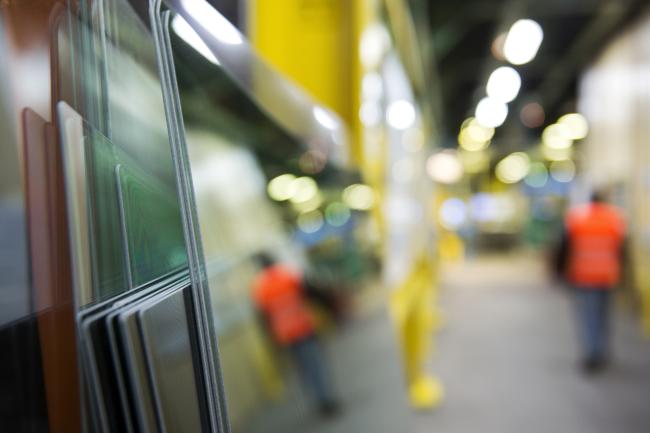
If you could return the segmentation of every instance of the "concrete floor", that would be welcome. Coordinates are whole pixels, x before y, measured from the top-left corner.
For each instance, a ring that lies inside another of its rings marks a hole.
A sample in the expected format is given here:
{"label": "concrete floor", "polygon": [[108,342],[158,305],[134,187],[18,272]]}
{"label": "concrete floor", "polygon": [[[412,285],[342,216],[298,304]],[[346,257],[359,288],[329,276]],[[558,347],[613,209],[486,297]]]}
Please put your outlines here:
{"label": "concrete floor", "polygon": [[650,341],[644,341],[630,311],[621,307],[615,308],[613,338],[613,366],[601,376],[586,378],[578,369],[578,354],[572,301],[569,293],[548,283],[541,262],[525,254],[505,256],[482,258],[460,265],[449,266],[444,270],[442,285],[443,291],[442,302],[447,315],[447,325],[436,340],[437,347],[430,367],[443,381],[447,394],[445,403],[434,412],[418,414],[416,418],[416,432],[457,433],[538,433],[650,433]]}

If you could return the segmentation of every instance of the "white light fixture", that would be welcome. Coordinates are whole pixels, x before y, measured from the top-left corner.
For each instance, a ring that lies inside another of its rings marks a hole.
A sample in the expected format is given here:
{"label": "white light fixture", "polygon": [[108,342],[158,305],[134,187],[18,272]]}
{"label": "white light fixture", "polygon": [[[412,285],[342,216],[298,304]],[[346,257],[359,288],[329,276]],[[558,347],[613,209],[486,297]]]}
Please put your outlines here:
{"label": "white light fixture", "polygon": [[313,109],[313,114],[318,123],[324,127],[330,130],[335,130],[339,128],[339,123],[337,119],[333,115],[323,108],[316,105]]}
{"label": "white light fixture", "polygon": [[475,118],[471,117],[463,122],[458,138],[459,145],[464,149],[470,151],[477,151],[482,150],[488,147],[495,132],[494,128],[482,126]]}
{"label": "white light fixture", "polygon": [[579,140],[585,138],[587,135],[589,130],[587,121],[584,116],[578,113],[571,113],[563,116],[558,119],[558,124],[563,125],[567,128],[567,133],[569,138],[573,140]]}
{"label": "white light fixture", "polygon": [[478,104],[475,113],[476,120],[483,126],[487,128],[495,128],[503,124],[508,114],[508,108],[505,103],[490,97],[484,97]]}
{"label": "white light fixture", "polygon": [[405,100],[398,100],[391,103],[387,110],[386,118],[389,125],[394,128],[400,130],[404,130],[410,128],[415,123],[416,117],[416,113],[413,104]]}
{"label": "white light fixture", "polygon": [[273,200],[280,201],[288,200],[294,196],[296,189],[294,182],[296,178],[293,174],[284,174],[274,178],[269,182],[267,187],[267,191],[269,195]]}
{"label": "white light fixture", "polygon": [[380,24],[372,24],[363,31],[360,42],[359,51],[361,63],[367,68],[370,69],[376,68],[382,60],[384,55],[390,47],[391,43],[390,35],[385,27]]}
{"label": "white light fixture", "polygon": [[521,87],[521,78],[517,71],[511,67],[507,66],[502,66],[493,71],[488,80],[486,88],[487,94],[490,97],[505,103],[509,102],[515,99]]}
{"label": "white light fixture", "polygon": [[298,204],[307,202],[316,196],[318,192],[318,188],[317,184],[314,179],[304,176],[295,179],[292,183],[291,186],[293,194],[289,199],[292,203]]}
{"label": "white light fixture", "polygon": [[234,45],[238,45],[243,43],[243,38],[239,30],[224,17],[212,7],[209,3],[204,0],[182,0],[182,6],[205,30],[209,32],[217,39],[225,44]]}
{"label": "white light fixture", "polygon": [[573,143],[570,137],[571,133],[569,129],[566,125],[556,123],[548,126],[544,130],[542,134],[542,140],[544,145],[552,149],[566,149],[571,147]]}
{"label": "white light fixture", "polygon": [[428,158],[426,166],[427,172],[432,179],[437,182],[447,184],[452,184],[458,182],[462,177],[464,172],[462,164],[456,152],[449,150],[445,150],[432,155]]}
{"label": "white light fixture", "polygon": [[496,176],[501,182],[509,184],[518,182],[524,178],[528,173],[530,169],[530,159],[526,153],[520,152],[515,152],[502,159],[496,166],[495,171]]}
{"label": "white light fixture", "polygon": [[511,64],[520,65],[530,62],[536,55],[543,39],[543,31],[540,25],[535,21],[528,19],[523,19],[515,22],[511,27],[506,38],[504,46],[504,53],[505,57]]}
{"label": "white light fixture", "polygon": [[194,30],[180,15],[175,15],[171,22],[172,28],[176,34],[195,50],[213,64],[219,65],[220,64],[218,60],[198,34]]}
{"label": "white light fixture", "polygon": [[349,208],[357,210],[368,210],[372,208],[375,202],[375,194],[373,190],[370,186],[362,184],[354,184],[344,189],[342,195],[343,201]]}

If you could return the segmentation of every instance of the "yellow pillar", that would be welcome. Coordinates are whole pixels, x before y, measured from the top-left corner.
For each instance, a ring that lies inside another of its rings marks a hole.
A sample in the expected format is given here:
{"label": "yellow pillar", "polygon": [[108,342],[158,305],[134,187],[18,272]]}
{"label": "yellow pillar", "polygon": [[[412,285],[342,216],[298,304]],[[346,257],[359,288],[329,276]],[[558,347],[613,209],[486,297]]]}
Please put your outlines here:
{"label": "yellow pillar", "polygon": [[263,58],[310,93],[318,101],[336,112],[348,122],[351,120],[351,55],[352,15],[353,9],[348,0],[323,0],[306,2],[302,0],[255,0],[252,5],[249,14],[249,24],[251,39],[254,46]]}
{"label": "yellow pillar", "polygon": [[427,373],[425,363],[429,355],[432,351],[433,333],[440,325],[440,314],[435,305],[436,292],[434,284],[435,278],[435,272],[434,267],[429,257],[424,255],[415,261],[411,274],[402,285],[392,295],[390,302],[390,311],[397,328],[403,354],[405,374],[407,380],[409,397],[412,405],[418,409],[428,409],[436,407],[442,402],[444,395],[442,384],[436,377]]}

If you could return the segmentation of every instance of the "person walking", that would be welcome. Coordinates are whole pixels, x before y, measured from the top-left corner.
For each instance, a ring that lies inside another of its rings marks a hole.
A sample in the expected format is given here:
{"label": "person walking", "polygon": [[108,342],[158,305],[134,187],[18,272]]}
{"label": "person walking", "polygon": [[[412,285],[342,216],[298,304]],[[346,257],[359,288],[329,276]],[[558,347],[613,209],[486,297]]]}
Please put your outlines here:
{"label": "person walking", "polygon": [[255,280],[253,286],[253,297],[257,306],[263,313],[275,341],[280,345],[287,348],[299,370],[304,384],[316,398],[320,412],[324,415],[333,415],[339,411],[339,405],[333,393],[322,351],[316,333],[315,321],[309,309],[304,290],[301,276],[288,266],[275,263],[273,259],[267,255],[261,254],[258,258],[263,268]]}
{"label": "person walking", "polygon": [[560,255],[565,278],[575,290],[577,301],[577,309],[583,353],[582,367],[586,373],[596,372],[604,368],[607,364],[609,328],[609,311],[612,291],[619,283],[622,271],[624,242],[626,230],[625,221],[620,210],[613,206],[605,203],[603,194],[598,192],[592,195],[590,203],[573,208],[567,214],[565,220],[565,230]]}

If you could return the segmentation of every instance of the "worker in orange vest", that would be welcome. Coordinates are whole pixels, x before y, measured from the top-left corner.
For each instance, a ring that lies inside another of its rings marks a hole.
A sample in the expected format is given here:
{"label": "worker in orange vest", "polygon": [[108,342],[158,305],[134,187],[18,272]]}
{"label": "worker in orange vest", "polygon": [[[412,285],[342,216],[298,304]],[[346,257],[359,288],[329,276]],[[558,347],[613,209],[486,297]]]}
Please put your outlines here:
{"label": "worker in orange vest", "polygon": [[584,353],[583,368],[588,373],[599,371],[606,366],[608,345],[608,312],[612,289],[618,284],[621,277],[623,250],[626,229],[624,219],[620,210],[613,206],[606,204],[601,193],[594,193],[589,204],[573,208],[568,213],[565,220],[565,232],[562,251],[564,273],[567,280],[576,290],[578,305],[578,316]]}
{"label": "worker in orange vest", "polygon": [[256,304],[265,317],[274,340],[282,346],[288,348],[299,370],[304,384],[315,396],[320,410],[323,415],[332,415],[338,412],[338,404],[334,395],[319,342],[316,335],[316,328],[314,319],[309,309],[303,286],[301,275],[288,266],[275,263],[272,258],[265,254],[260,254],[258,258],[263,268],[255,280],[253,286],[253,297]]}

